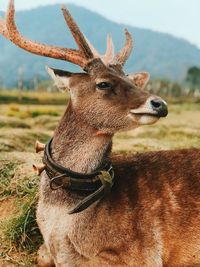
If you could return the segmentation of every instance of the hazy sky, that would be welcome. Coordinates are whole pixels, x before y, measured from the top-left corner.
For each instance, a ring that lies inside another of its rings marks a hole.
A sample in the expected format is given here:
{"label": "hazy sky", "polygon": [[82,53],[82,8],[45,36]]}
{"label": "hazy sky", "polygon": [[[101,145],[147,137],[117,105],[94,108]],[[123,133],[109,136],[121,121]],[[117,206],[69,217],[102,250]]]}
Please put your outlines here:
{"label": "hazy sky", "polygon": [[[15,0],[16,9],[28,9],[42,5],[58,3],[71,3],[82,6],[95,11],[114,21],[121,22],[131,25],[155,30],[172,34],[176,36],[185,38],[200,48],[200,0]],[[0,10],[5,10],[8,0],[0,0]]]}

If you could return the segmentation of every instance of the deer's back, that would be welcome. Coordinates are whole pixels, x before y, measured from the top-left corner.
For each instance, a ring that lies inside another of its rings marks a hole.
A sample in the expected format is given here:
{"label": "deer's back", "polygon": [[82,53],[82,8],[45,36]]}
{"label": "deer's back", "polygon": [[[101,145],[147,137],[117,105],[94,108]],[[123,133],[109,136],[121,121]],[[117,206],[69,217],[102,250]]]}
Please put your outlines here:
{"label": "deer's back", "polygon": [[[173,192],[179,200],[179,204],[186,207],[187,201],[199,201],[200,191],[200,149],[181,149],[181,150],[140,153],[133,155],[113,155],[112,158],[116,177],[115,182],[114,195],[118,199],[117,195],[119,196],[121,191],[127,190],[127,195],[133,200],[137,202],[144,198],[150,200],[152,196],[158,199],[161,198],[166,200],[170,198],[169,191]],[[150,195],[146,193],[151,193]]]}
{"label": "deer's back", "polygon": [[[112,160],[113,160],[116,179],[112,194],[109,199],[110,205],[114,208],[120,205],[122,212],[124,207],[135,211],[137,210],[140,214],[144,208],[146,213],[149,209],[149,218],[152,219],[152,212],[156,212],[159,219],[165,223],[169,222],[185,226],[190,225],[191,220],[195,220],[199,213],[200,203],[200,149],[181,149],[183,150],[153,152],[145,153],[140,153],[133,155],[114,155]],[[123,206],[121,202],[125,201],[125,198],[127,203]]]}
{"label": "deer's back", "polygon": [[116,177],[113,193],[109,200],[109,211],[113,221],[124,230],[125,236],[128,233],[129,246],[137,247],[137,252],[142,256],[142,250],[150,251],[155,254],[152,258],[156,259],[159,254],[167,266],[200,266],[200,186],[200,149],[184,149],[182,150],[153,152],[130,155],[117,155],[113,156],[114,166]]}

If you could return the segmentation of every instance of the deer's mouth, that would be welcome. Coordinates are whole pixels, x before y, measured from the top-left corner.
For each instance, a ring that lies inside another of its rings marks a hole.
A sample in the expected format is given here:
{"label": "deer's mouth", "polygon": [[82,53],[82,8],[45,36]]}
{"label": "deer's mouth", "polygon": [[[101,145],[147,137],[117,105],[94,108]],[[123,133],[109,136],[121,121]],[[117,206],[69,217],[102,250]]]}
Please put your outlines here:
{"label": "deer's mouth", "polygon": [[160,119],[160,116],[156,113],[158,112],[153,113],[155,112],[138,112],[130,111],[129,115],[133,121],[137,123],[139,125],[145,125],[152,124],[156,122]]}
{"label": "deer's mouth", "polygon": [[154,112],[156,113],[150,112],[134,112],[130,111],[130,114],[133,114],[135,116],[151,116],[159,118],[161,117],[157,114],[159,113]]}

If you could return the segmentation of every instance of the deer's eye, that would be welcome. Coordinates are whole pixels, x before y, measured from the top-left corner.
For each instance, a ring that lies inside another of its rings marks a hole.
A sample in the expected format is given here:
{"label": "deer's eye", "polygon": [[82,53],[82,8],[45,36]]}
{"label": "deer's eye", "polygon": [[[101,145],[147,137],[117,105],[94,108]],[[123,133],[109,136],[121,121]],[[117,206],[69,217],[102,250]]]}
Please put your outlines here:
{"label": "deer's eye", "polygon": [[101,90],[105,90],[110,89],[112,88],[112,84],[107,82],[101,82],[97,84],[96,85],[97,89]]}

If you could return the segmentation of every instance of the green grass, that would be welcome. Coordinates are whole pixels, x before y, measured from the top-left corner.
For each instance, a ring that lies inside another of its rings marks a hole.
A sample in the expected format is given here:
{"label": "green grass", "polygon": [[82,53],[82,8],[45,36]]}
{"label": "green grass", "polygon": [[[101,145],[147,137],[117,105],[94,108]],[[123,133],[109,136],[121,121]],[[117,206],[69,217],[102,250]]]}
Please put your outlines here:
{"label": "green grass", "polygon": [[12,110],[8,111],[6,115],[10,117],[17,117],[21,119],[30,118],[34,118],[42,115],[59,116],[59,113],[57,111],[49,109],[50,110],[45,109],[47,110],[41,109],[37,109],[33,110],[28,110],[24,111],[18,110],[20,111]]}
{"label": "green grass", "polygon": [[[26,163],[26,157],[16,159],[16,156],[13,152],[12,155],[6,155],[4,156],[10,158],[10,163],[7,159],[0,161],[1,165],[0,172],[0,183],[1,195],[0,204],[4,203],[4,208],[8,210],[8,214],[0,224],[0,243],[4,245],[0,248],[0,253],[5,259],[6,264],[16,263],[16,266],[32,266],[34,259],[33,257],[42,241],[36,221],[35,214],[39,181],[39,177],[35,175]],[[15,257],[19,253],[21,258]],[[27,265],[23,265],[25,261]],[[16,161],[13,161],[14,157]]]}
{"label": "green grass", "polygon": [[11,193],[11,187],[10,189],[9,185],[13,177],[15,172],[16,162],[11,162],[7,160],[1,160],[0,173],[0,200],[6,196],[10,195]]}
{"label": "green grass", "polygon": [[45,130],[42,133],[42,131],[27,129],[23,129],[17,128],[19,129],[5,129],[0,132],[0,151],[4,152],[15,151],[34,151],[34,144],[37,139],[38,139],[42,142],[47,142],[50,136],[49,132]]}
{"label": "green grass", "polygon": [[58,91],[51,93],[46,92],[42,91],[41,92],[35,91],[29,91],[9,90],[0,90],[0,104],[5,104],[16,103],[21,104],[46,105],[52,105],[50,104],[57,105],[61,105],[66,104],[66,103],[69,98],[68,94],[66,93],[61,93]]}
{"label": "green grass", "polygon": [[6,116],[0,116],[0,128],[21,128],[25,129],[26,128],[30,128],[30,125],[27,123],[26,123],[19,119],[19,121],[17,118],[11,119],[13,118],[9,118]]}
{"label": "green grass", "polygon": [[39,230],[35,219],[36,197],[36,194],[29,194],[26,201],[24,199],[22,204],[20,200],[18,204],[20,206],[19,210],[19,214],[14,216],[9,219],[4,221],[2,225],[2,229],[3,235],[5,240],[9,240],[11,245],[17,246],[18,249],[22,249],[27,251],[28,252],[35,252],[37,247],[41,242],[41,238],[39,234]]}
{"label": "green grass", "polygon": [[39,234],[39,230],[35,219],[36,197],[35,195],[30,197],[30,194],[28,199],[24,202],[22,206],[20,206],[20,211],[19,215],[15,216],[7,221],[5,221],[3,232],[5,236],[5,238],[12,242],[12,243],[20,249],[24,249],[29,252],[35,252],[37,247],[41,242],[41,238]]}

